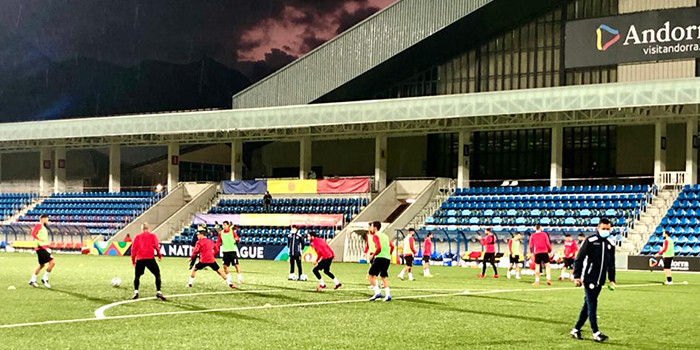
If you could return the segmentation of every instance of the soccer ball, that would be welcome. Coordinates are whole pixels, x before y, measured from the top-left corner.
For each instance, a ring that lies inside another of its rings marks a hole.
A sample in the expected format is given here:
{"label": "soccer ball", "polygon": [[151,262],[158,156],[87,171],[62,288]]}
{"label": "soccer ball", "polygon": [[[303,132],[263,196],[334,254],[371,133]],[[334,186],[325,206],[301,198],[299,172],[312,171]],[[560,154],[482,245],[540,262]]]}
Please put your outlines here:
{"label": "soccer ball", "polygon": [[116,277],[112,279],[111,282],[112,287],[119,288],[122,282],[123,281],[119,278]]}
{"label": "soccer ball", "polygon": [[293,273],[291,273],[290,275],[289,273],[288,280],[293,281],[297,280],[297,276]]}
{"label": "soccer ball", "polygon": [[308,280],[308,276],[305,274],[301,274],[299,277],[299,281],[306,281]]}

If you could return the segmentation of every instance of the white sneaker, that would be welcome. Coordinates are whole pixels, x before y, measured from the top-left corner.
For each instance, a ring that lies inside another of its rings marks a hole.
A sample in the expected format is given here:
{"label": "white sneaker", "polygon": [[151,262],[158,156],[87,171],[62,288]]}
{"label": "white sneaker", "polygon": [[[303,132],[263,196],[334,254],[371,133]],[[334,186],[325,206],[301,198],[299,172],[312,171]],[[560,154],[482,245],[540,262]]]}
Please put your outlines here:
{"label": "white sneaker", "polygon": [[664,285],[671,285],[674,283],[671,281],[668,281],[664,282]]}
{"label": "white sneaker", "polygon": [[193,285],[188,283],[186,286],[186,288],[192,288]]}
{"label": "white sneaker", "polygon": [[48,288],[49,290],[51,287],[51,286],[48,281],[49,280],[43,280],[42,278],[41,282],[43,283],[44,287]]}
{"label": "white sneaker", "polygon": [[520,275],[516,275],[515,279],[516,278],[518,280],[522,279],[521,278]]}
{"label": "white sneaker", "polygon": [[404,280],[404,276],[400,274],[396,276],[398,277],[397,278],[401,279],[399,280]]}
{"label": "white sneaker", "polygon": [[508,271],[507,275],[507,279],[510,279],[511,277],[511,275]]}
{"label": "white sneaker", "polygon": [[415,281],[415,278],[411,277],[410,279],[409,277],[409,281]]}

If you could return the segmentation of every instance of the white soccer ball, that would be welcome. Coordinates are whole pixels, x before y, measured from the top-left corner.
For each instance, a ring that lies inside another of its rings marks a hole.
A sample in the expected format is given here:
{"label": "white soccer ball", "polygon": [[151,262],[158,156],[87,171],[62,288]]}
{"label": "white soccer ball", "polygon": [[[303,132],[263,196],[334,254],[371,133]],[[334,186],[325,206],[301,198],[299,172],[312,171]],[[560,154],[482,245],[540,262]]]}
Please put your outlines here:
{"label": "white soccer ball", "polygon": [[123,281],[119,278],[116,277],[112,279],[111,282],[112,287],[119,288],[122,282]]}
{"label": "white soccer ball", "polygon": [[291,273],[290,275],[289,273],[288,280],[293,281],[297,280],[297,276],[295,274]]}
{"label": "white soccer ball", "polygon": [[308,276],[305,274],[301,274],[299,277],[299,281],[306,281],[308,280]]}

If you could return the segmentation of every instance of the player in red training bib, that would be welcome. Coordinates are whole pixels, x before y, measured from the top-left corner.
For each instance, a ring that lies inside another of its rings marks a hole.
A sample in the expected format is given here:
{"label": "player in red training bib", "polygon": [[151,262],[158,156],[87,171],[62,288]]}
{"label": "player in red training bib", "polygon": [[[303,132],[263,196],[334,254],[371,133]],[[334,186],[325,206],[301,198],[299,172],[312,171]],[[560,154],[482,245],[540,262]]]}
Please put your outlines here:
{"label": "player in red training bib", "polygon": [[542,230],[541,225],[536,225],[535,228],[536,232],[531,235],[529,243],[529,250],[531,254],[534,254],[535,270],[535,280],[533,284],[535,286],[539,286],[540,276],[540,266],[544,264],[546,271],[546,281],[547,285],[551,285],[551,269],[550,260],[552,249],[548,234]]}
{"label": "player in red training bib", "polygon": [[314,231],[310,231],[307,235],[307,239],[309,240],[311,247],[317,252],[317,258],[313,272],[315,276],[319,281],[319,285],[316,291],[320,291],[326,288],[325,283],[320,273],[322,271],[330,278],[332,279],[335,285],[334,289],[339,289],[342,285],[330,270],[331,265],[335,255],[330,247],[325,240],[317,236]]}
{"label": "player in red training bib", "polygon": [[193,284],[197,271],[209,267],[226,281],[228,285],[231,289],[235,289],[236,287],[223,271],[220,268],[215,259],[215,257],[219,252],[218,246],[205,235],[206,231],[201,230],[197,232],[198,238],[196,245],[189,260],[192,261],[199,254],[199,261],[193,268],[186,287],[191,288]]}
{"label": "player in red training bib", "polygon": [[561,271],[561,276],[560,274],[559,280],[563,280],[568,277],[573,282],[573,273],[567,273],[567,271],[573,271],[573,267],[575,258],[578,251],[578,246],[569,233],[565,235],[564,252],[564,257],[563,259],[564,265]]}

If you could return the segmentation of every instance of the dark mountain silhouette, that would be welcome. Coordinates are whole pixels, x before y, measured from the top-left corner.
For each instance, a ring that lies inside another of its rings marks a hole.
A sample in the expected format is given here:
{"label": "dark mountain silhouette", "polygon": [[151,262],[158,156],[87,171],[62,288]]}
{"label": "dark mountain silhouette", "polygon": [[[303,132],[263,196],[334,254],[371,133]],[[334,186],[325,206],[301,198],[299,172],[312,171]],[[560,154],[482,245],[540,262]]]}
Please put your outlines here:
{"label": "dark mountain silhouette", "polygon": [[0,62],[0,122],[39,120],[126,114],[214,108],[223,109],[230,108],[232,95],[251,84],[249,80],[239,72],[209,58],[183,65],[156,61],[145,61],[135,66],[126,68],[109,63],[88,58],[80,57],[60,62],[53,62],[36,52],[32,52],[30,60],[9,63],[9,59]]}

